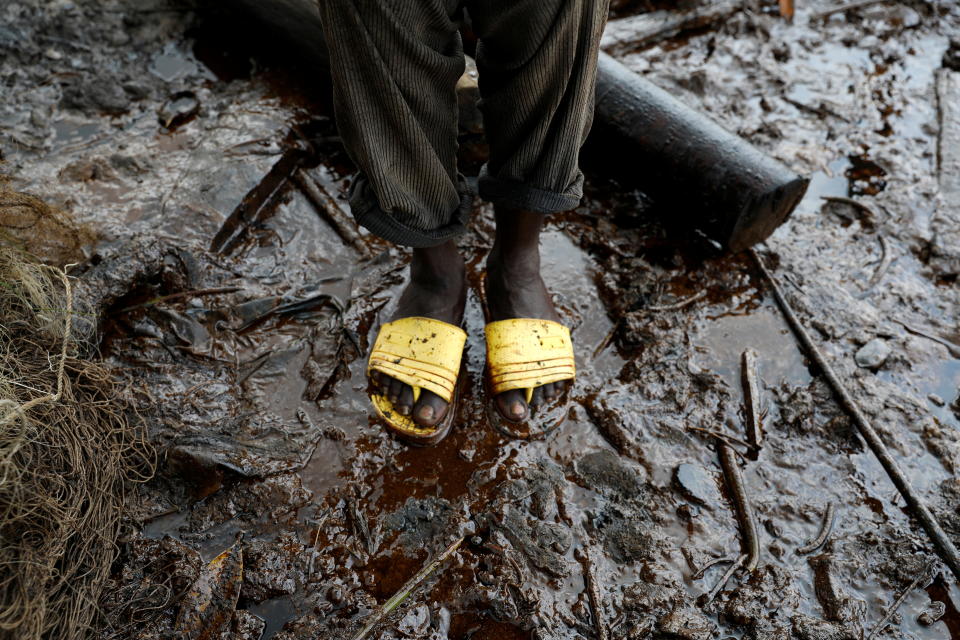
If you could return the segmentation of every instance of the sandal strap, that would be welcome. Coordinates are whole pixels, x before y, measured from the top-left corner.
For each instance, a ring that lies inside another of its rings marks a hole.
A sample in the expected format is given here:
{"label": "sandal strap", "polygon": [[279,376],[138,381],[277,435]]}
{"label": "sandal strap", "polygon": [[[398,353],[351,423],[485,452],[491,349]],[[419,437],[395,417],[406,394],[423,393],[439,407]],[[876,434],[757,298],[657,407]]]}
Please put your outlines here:
{"label": "sandal strap", "polygon": [[461,328],[438,320],[422,317],[407,317],[382,325],[368,360],[368,373],[378,371],[413,387],[415,402],[419,397],[421,389],[431,391],[449,403],[452,399],[460,369],[461,360],[467,335]]}
{"label": "sandal strap", "polygon": [[486,325],[487,362],[490,384],[495,395],[514,389],[525,389],[528,403],[535,388],[546,384],[575,378],[575,366],[574,353],[569,328],[559,323],[548,320],[521,318],[493,322]]}

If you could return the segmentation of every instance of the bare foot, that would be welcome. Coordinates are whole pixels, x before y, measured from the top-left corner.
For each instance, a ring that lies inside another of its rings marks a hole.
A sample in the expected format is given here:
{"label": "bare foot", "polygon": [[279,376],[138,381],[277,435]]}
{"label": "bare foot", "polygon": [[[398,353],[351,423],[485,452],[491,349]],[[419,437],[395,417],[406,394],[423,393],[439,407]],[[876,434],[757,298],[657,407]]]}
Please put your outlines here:
{"label": "bare foot", "polygon": [[[533,318],[560,321],[540,273],[539,236],[544,216],[540,213],[518,210],[506,211],[496,210],[497,228],[496,239],[487,260],[486,301],[492,321],[516,318]],[[519,422],[525,420],[530,413],[522,388],[504,392],[496,396],[497,407],[503,417],[510,421]],[[532,404],[536,405],[553,400],[562,393],[569,381],[545,384],[533,390]]]}
{"label": "bare foot", "polygon": [[[441,246],[414,250],[410,266],[410,281],[399,299],[397,309],[391,320],[414,316],[427,317],[459,326],[463,318],[466,296],[465,265],[453,241],[449,241]],[[401,415],[410,416],[418,424],[425,427],[433,427],[445,417],[449,404],[431,391],[421,390],[418,401],[414,404],[412,387],[380,372],[373,372],[373,379]]]}

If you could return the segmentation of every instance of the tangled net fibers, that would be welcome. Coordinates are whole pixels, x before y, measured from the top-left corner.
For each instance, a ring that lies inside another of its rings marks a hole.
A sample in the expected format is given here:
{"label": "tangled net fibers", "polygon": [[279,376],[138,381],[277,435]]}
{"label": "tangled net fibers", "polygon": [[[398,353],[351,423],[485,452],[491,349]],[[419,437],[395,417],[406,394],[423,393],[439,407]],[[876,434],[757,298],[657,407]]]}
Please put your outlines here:
{"label": "tangled net fibers", "polygon": [[[71,317],[74,301],[69,277],[55,262],[76,256],[80,236],[66,218],[34,197],[12,192],[0,182],[0,639],[78,639],[90,634],[100,592],[115,556],[125,492],[152,472],[152,457],[139,424],[114,379],[104,365],[75,357],[76,342],[71,338]],[[48,250],[52,264],[45,264],[26,249]]]}

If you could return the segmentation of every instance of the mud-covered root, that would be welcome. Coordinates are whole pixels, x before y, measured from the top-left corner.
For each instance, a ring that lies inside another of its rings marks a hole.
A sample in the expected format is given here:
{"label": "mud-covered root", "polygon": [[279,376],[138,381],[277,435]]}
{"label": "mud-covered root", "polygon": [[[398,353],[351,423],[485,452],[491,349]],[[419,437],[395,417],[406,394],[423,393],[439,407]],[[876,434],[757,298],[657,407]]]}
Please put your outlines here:
{"label": "mud-covered root", "polygon": [[[0,237],[0,487],[0,636],[29,640],[44,638],[78,639],[87,635],[97,610],[98,591],[108,575],[114,555],[124,495],[131,483],[142,479],[151,471],[152,457],[109,371],[104,366],[74,358],[71,331],[72,285],[64,272],[26,253],[23,244],[5,232]],[[0,229],[10,229],[3,214],[8,209],[0,209]]]}

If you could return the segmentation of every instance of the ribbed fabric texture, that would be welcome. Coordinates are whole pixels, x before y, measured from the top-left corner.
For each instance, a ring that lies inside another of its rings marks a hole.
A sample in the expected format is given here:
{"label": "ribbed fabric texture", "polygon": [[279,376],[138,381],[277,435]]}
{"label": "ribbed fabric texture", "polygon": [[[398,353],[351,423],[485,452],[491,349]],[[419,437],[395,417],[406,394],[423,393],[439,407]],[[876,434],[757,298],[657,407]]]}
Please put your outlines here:
{"label": "ribbed fabric texture", "polygon": [[470,195],[456,165],[458,111],[454,87],[464,68],[462,44],[457,29],[459,12],[466,7],[480,41],[477,55],[485,130],[491,155],[479,179],[480,196],[500,206],[552,213],[576,207],[582,195],[583,176],[578,167],[578,154],[592,121],[597,55],[610,0],[329,0],[318,0],[331,60],[335,111],[341,138],[360,172],[351,194],[351,207],[359,223],[390,242],[416,247],[438,245],[462,232],[470,210]]}

